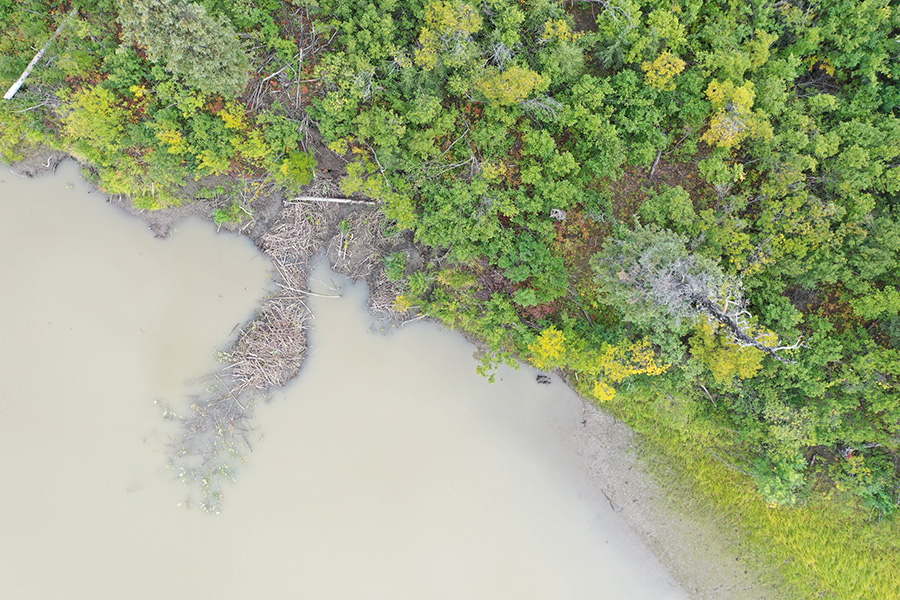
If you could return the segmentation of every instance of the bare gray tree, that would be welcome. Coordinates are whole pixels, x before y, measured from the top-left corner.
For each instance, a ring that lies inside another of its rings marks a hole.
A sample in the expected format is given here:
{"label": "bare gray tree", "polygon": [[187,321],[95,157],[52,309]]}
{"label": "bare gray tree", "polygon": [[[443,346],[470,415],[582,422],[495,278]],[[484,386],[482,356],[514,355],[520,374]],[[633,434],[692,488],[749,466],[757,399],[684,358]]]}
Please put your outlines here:
{"label": "bare gray tree", "polygon": [[639,325],[660,329],[677,328],[684,322],[694,323],[698,318],[705,318],[715,325],[721,325],[732,339],[741,346],[752,346],[783,362],[792,362],[778,353],[800,347],[800,342],[787,346],[774,346],[767,344],[752,323],[747,301],[743,296],[740,281],[725,275],[715,262],[705,257],[688,252],[685,238],[668,230],[654,227],[640,227],[624,238],[613,243],[595,257],[592,262],[601,291],[625,313],[625,319]]}

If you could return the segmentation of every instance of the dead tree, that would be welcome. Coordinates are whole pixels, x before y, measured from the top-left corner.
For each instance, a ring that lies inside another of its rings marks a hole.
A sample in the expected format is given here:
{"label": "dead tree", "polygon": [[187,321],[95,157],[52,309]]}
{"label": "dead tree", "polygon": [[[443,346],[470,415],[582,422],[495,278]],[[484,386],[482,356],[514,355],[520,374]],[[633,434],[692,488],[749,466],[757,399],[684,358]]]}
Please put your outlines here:
{"label": "dead tree", "polygon": [[593,260],[596,277],[601,289],[609,299],[623,310],[626,320],[645,327],[677,328],[684,322],[694,323],[699,318],[706,318],[712,324],[721,325],[733,341],[742,346],[751,346],[785,363],[791,362],[778,352],[800,347],[800,342],[787,346],[777,346],[766,344],[757,327],[753,326],[739,280],[725,275],[717,264],[708,258],[688,251],[686,238],[668,230],[655,227],[640,227],[624,238],[611,245]]}
{"label": "dead tree", "polygon": [[788,346],[767,346],[751,335],[749,325],[743,317],[750,313],[743,309],[735,314],[728,314],[709,298],[700,294],[691,295],[691,302],[710,320],[721,324],[735,342],[742,346],[751,346],[760,350],[780,361],[787,363],[794,363],[777,353],[782,350],[796,349],[801,346],[799,339],[795,344]]}
{"label": "dead tree", "polygon": [[4,100],[11,100],[17,93],[20,88],[49,48],[53,41],[57,39],[67,24],[77,13],[78,8],[73,8],[58,27],[52,36],[37,53],[20,76],[4,95]]}

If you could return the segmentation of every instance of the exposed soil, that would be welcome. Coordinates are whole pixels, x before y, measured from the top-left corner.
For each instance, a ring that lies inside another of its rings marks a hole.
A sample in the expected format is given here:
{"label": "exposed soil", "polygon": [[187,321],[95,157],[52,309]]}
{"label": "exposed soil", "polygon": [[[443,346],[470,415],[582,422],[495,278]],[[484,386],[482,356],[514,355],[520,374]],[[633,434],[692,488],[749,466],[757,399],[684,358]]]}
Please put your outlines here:
{"label": "exposed soil", "polygon": [[316,172],[317,177],[337,182],[346,175],[346,162],[343,157],[332,151],[325,145],[320,132],[314,127],[307,128],[306,148],[307,152],[313,152],[317,163]]}
{"label": "exposed soil", "polygon": [[608,184],[613,198],[613,212],[618,219],[631,223],[640,206],[647,200],[649,192],[659,192],[663,186],[673,187],[680,186],[688,192],[696,210],[708,208],[713,204],[717,196],[715,189],[700,176],[696,158],[691,161],[671,161],[662,155],[651,170],[640,167],[632,166],[626,168],[621,178]]}
{"label": "exposed soil", "polygon": [[578,2],[572,2],[567,11],[573,16],[575,23],[575,30],[579,32],[588,32],[597,31],[598,27],[596,22],[598,16],[604,8],[596,3]]}
{"label": "exposed soil", "polygon": [[54,172],[59,164],[69,156],[64,153],[48,149],[40,149],[22,160],[11,165],[11,169],[14,174],[24,177],[33,177]]}

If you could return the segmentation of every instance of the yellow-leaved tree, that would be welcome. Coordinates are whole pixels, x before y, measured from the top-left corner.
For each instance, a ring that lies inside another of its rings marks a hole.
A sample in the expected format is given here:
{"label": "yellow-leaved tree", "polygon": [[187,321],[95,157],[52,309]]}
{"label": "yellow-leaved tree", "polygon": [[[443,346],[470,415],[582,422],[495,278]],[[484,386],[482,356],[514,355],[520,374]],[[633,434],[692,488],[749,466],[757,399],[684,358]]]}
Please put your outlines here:
{"label": "yellow-leaved tree", "polygon": [[670,91],[675,89],[674,77],[683,71],[686,65],[685,61],[680,58],[671,52],[667,50],[661,53],[653,62],[649,61],[642,63],[641,67],[645,72],[645,79],[647,84],[657,89]]}
{"label": "yellow-leaved tree", "polygon": [[[714,378],[717,383],[726,383],[737,377],[742,379],[755,376],[761,370],[764,353],[760,350],[751,346],[743,346],[731,340],[720,325],[715,328],[706,320],[699,322],[695,335],[691,337],[690,342],[691,354],[709,368]],[[769,331],[756,336],[766,345],[774,346],[777,344],[777,336]]]}
{"label": "yellow-leaved tree", "polygon": [[554,40],[565,42],[571,42],[583,37],[584,33],[580,32],[573,32],[567,22],[563,19],[549,19],[544,26],[544,32],[541,38],[541,42],[548,42]]}
{"label": "yellow-leaved tree", "polygon": [[753,111],[752,107],[755,99],[754,83],[748,81],[739,87],[729,80],[722,82],[713,80],[707,88],[706,93],[715,112],[709,123],[709,128],[701,139],[713,146],[732,148],[737,146],[749,137],[771,138],[773,134],[772,129],[765,114],[760,111]]}
{"label": "yellow-leaved tree", "polygon": [[532,70],[515,65],[502,72],[493,67],[488,68],[483,76],[476,81],[475,88],[489,100],[502,105],[508,105],[520,102],[535,92],[544,91],[550,83],[543,76]]}
{"label": "yellow-leaved tree", "polygon": [[533,354],[533,361],[535,365],[542,369],[550,369],[564,365],[563,361],[566,351],[565,338],[564,334],[555,327],[551,326],[543,330],[536,340],[527,346]]}
{"label": "yellow-leaved tree", "polygon": [[652,345],[647,339],[634,342],[626,341],[620,344],[604,344],[600,350],[589,348],[583,340],[575,340],[571,343],[567,342],[565,334],[554,326],[550,325],[528,347],[532,354],[532,362],[541,369],[562,368],[573,371],[578,375],[594,382],[591,392],[597,401],[604,402],[612,399],[616,395],[615,385],[634,375],[657,375],[666,371],[669,365],[658,360]]}
{"label": "yellow-leaved tree", "polygon": [[596,378],[593,393],[598,401],[603,402],[611,400],[615,395],[616,391],[612,384],[617,384],[632,376],[639,375],[660,375],[668,369],[668,364],[658,361],[653,348],[648,339],[631,343],[627,342],[617,345],[606,344],[588,365],[590,365],[588,372]]}
{"label": "yellow-leaved tree", "polygon": [[419,42],[422,47],[415,51],[415,62],[426,70],[433,70],[441,61],[450,66],[460,66],[476,51],[471,35],[481,30],[482,18],[477,8],[473,5],[457,1],[438,0],[428,3],[425,9],[425,27],[420,31]]}

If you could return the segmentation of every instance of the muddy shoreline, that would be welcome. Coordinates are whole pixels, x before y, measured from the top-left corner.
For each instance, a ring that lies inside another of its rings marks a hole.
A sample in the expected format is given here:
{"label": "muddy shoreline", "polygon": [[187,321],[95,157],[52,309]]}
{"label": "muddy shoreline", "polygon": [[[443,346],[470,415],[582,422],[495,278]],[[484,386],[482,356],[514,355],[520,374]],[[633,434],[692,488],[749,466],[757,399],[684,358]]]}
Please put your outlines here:
{"label": "muddy shoreline", "polygon": [[[262,397],[293,379],[302,368],[306,349],[305,324],[310,315],[303,302],[311,260],[324,250],[333,269],[354,279],[367,281],[370,291],[369,307],[381,321],[399,325],[418,316],[415,312],[400,314],[393,310],[393,298],[404,290],[386,278],[382,258],[392,252],[405,251],[414,266],[424,259],[409,238],[387,240],[381,232],[380,216],[369,207],[288,201],[281,193],[254,202],[254,219],[245,224],[221,227],[248,236],[275,264],[280,291],[265,299],[254,318],[243,326],[227,353],[228,388],[209,398],[197,413],[184,416],[186,445],[192,435],[208,433],[207,420],[214,428],[217,420],[236,413],[239,419],[250,419],[252,414],[237,412],[231,400]],[[707,600],[770,600],[782,598],[775,575],[761,572],[737,533],[724,530],[713,515],[684,493],[673,496],[657,482],[639,456],[647,451],[630,428],[583,399],[583,422],[567,433],[601,499],[597,511],[613,510],[641,537],[692,598]],[[178,221],[192,216],[211,221],[217,205],[204,199],[178,208],[156,211],[136,210],[126,198],[113,196],[106,200],[142,220],[157,237],[166,237]],[[52,173],[68,155],[44,149],[11,166],[15,174],[28,178]],[[262,356],[265,369],[247,357],[260,355],[260,348],[274,342],[287,350]],[[203,477],[203,467],[196,465],[188,477]]]}

